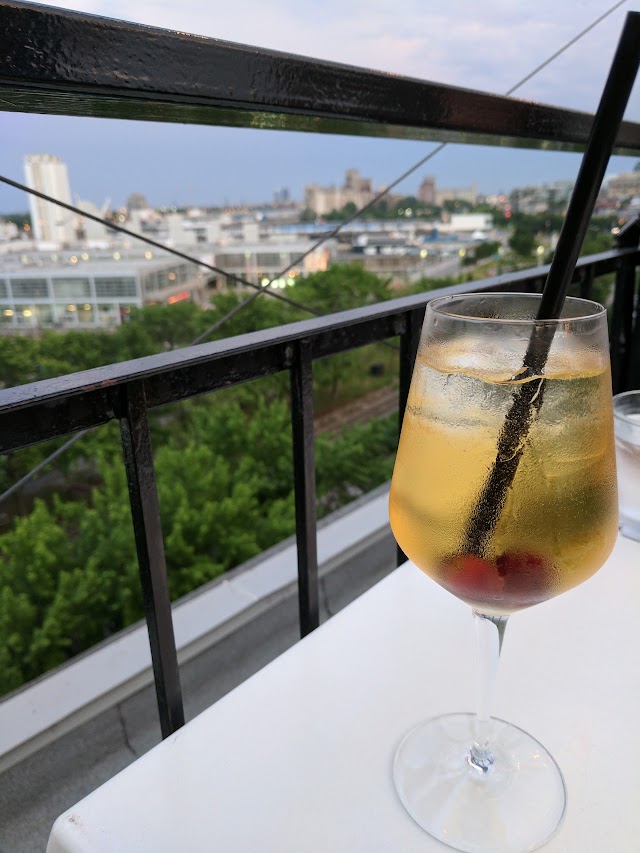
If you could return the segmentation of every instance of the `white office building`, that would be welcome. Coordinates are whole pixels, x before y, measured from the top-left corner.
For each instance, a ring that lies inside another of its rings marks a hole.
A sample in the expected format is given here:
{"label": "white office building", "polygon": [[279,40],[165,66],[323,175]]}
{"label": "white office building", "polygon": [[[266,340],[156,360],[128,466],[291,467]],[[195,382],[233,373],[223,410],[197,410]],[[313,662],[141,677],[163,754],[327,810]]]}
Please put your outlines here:
{"label": "white office building", "polygon": [[196,265],[172,258],[152,259],[128,259],[116,251],[109,260],[104,259],[84,261],[80,255],[51,262],[8,264],[0,271],[0,330],[24,330],[45,327],[62,329],[79,328],[114,327],[124,322],[132,309],[151,304],[173,304],[182,300],[205,304],[206,278]]}
{"label": "white office building", "polygon": [[[296,276],[327,270],[333,245],[327,244],[314,248],[314,241],[307,238],[298,238],[290,236],[254,243],[230,243],[224,246],[215,246],[214,263],[230,275],[228,279],[220,275],[217,280],[217,289],[244,287],[233,276],[263,285],[271,279],[275,279],[273,287],[282,287],[293,284]],[[285,276],[281,276],[282,270],[287,270]]]}
{"label": "white office building", "polygon": [[[29,187],[71,205],[71,194],[66,164],[56,156],[47,154],[35,154],[25,156],[24,166],[26,183]],[[29,195],[30,210],[34,239],[40,243],[61,244],[69,242],[75,238],[74,229],[74,214],[67,210],[33,195]]]}

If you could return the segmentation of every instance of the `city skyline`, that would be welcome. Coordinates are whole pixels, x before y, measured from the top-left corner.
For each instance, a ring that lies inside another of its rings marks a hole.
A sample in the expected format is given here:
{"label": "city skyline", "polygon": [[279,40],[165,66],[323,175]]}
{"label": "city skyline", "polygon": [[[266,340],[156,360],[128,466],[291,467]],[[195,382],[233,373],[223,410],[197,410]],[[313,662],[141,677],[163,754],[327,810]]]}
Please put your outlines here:
{"label": "city skyline", "polygon": [[[606,10],[599,0],[586,0],[569,8],[543,0],[532,10],[523,1],[487,0],[480,10],[470,10],[463,0],[453,0],[443,9],[409,0],[399,0],[391,10],[383,0],[371,3],[355,0],[340,5],[328,0],[319,17],[309,7],[286,0],[274,0],[267,9],[256,0],[240,0],[230,8],[212,10],[199,0],[187,0],[177,8],[166,0],[125,5],[121,0],[108,4],[103,0],[68,0],[54,5],[291,52],[499,93],[505,91]],[[214,127],[191,126],[0,112],[0,130],[5,140],[1,173],[22,181],[24,156],[36,153],[54,154],[67,163],[73,194],[98,204],[109,195],[116,208],[133,192],[142,192],[153,206],[252,204],[271,201],[274,191],[287,186],[293,198],[302,200],[305,184],[338,185],[347,168],[356,166],[378,186],[387,185],[434,147],[433,143]],[[439,186],[465,186],[477,180],[479,193],[507,192],[516,186],[576,178],[581,154],[450,145],[396,189],[403,194],[414,195],[425,173],[434,175]],[[595,109],[626,12],[640,6],[640,0],[624,4],[518,91],[517,96],[590,112]],[[0,214],[25,211],[30,207],[24,193],[2,186],[0,190]],[[632,170],[637,157],[613,157],[608,173]],[[640,121],[640,87],[636,84],[625,118]]]}
{"label": "city skyline", "polygon": [[[383,188],[362,171],[359,166],[350,165],[334,180],[324,184],[313,179],[306,183],[299,194],[291,191],[289,186],[274,187],[269,198],[237,199],[229,198],[217,203],[205,200],[198,202],[185,202],[177,200],[154,202],[137,188],[126,191],[120,202],[109,205],[111,210],[127,209],[130,197],[138,197],[147,201],[149,208],[158,210],[210,208],[258,208],[283,201],[281,196],[300,207],[304,206],[307,193],[310,189],[323,191],[334,190],[339,194],[344,187],[346,176],[349,172],[358,173],[372,188],[374,195]],[[454,182],[445,187],[430,172],[420,170],[411,187],[405,182],[405,192],[395,188],[392,195],[420,198],[420,184],[426,180],[433,183],[437,195],[449,194],[452,199],[458,196],[460,190],[464,194],[471,186],[479,201],[499,195],[557,183],[573,182],[574,176],[546,177],[506,188],[502,186],[489,192],[478,189],[483,183],[476,178],[470,180],[468,186]],[[34,187],[68,203],[72,203],[97,214],[99,210],[91,201],[82,201],[72,182],[68,182],[74,199],[68,198],[64,192],[56,194],[52,188],[37,185]],[[43,158],[58,161],[66,174],[68,165],[60,158],[47,152],[26,155],[23,162],[23,173],[20,177],[26,185],[34,186],[28,175],[30,161]],[[19,195],[26,200],[22,208],[0,210],[0,216],[27,213],[33,214],[35,197],[24,192]],[[640,158],[613,157],[610,162],[621,161],[624,165],[624,173],[632,172],[636,164],[640,164]],[[621,173],[609,168],[604,182]],[[107,198],[103,205],[103,216],[107,209],[106,205],[111,199]]]}

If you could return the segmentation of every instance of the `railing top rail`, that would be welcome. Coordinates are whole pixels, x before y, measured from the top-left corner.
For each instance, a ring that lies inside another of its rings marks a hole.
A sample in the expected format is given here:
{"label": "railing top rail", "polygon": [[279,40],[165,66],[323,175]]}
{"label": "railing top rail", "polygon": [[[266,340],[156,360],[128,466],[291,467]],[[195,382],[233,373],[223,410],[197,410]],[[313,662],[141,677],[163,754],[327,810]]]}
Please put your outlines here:
{"label": "railing top rail", "polygon": [[[91,116],[404,138],[580,151],[586,143],[592,123],[592,115],[547,105],[254,47],[13,0],[0,0],[0,96],[3,110],[38,113]],[[629,155],[640,154],[640,124],[627,122],[621,125],[615,152]]]}
{"label": "railing top rail", "polygon": [[[406,316],[438,296],[485,290],[517,290],[544,280],[549,266],[540,266],[482,280],[439,289],[320,317],[150,356],[5,389],[0,391],[0,421],[3,452],[100,424],[118,416],[120,389],[132,382],[144,382],[150,408],[281,371],[291,366],[292,343],[303,338],[310,339],[312,356],[317,358],[402,333]],[[623,261],[634,266],[640,265],[640,247],[618,249],[579,259],[575,276],[577,280],[587,269],[597,276],[616,270]]]}

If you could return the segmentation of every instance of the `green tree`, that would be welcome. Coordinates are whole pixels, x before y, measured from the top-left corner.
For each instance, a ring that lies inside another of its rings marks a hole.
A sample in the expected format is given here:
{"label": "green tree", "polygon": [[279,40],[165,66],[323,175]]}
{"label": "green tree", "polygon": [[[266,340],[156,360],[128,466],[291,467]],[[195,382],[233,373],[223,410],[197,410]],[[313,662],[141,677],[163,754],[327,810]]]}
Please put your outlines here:
{"label": "green tree", "polygon": [[[397,216],[399,211],[401,211],[402,215],[406,215],[414,217],[418,215],[418,211],[423,209],[423,204],[414,196],[405,196],[398,200],[393,209],[393,213]],[[408,215],[406,212],[407,210],[411,212]]]}
{"label": "green tree", "polygon": [[[106,441],[93,445],[100,483],[92,489],[88,503],[82,498],[37,500],[30,515],[16,518],[12,527],[0,536],[0,692],[7,692],[142,617],[141,593],[125,475],[120,455]],[[270,401],[255,384],[192,402],[185,407],[184,420],[190,428],[171,431],[169,440],[162,424],[153,425],[157,480],[171,597],[179,597],[292,534],[295,528],[289,400]],[[322,515],[389,478],[397,436],[396,416],[351,428],[337,438],[319,437],[317,448],[318,509]]]}
{"label": "green tree", "polygon": [[[216,405],[214,398],[193,411],[187,440],[176,440],[157,452],[157,472],[168,567],[172,596],[182,595],[227,569],[253,556],[291,533],[293,529],[293,512],[290,419],[285,401],[270,403],[254,393],[252,409],[244,411],[238,400]],[[274,514],[274,503],[283,518],[277,523]]]}
{"label": "green tree", "polygon": [[200,307],[190,302],[179,302],[173,305],[153,305],[138,309],[132,309],[129,322],[117,327],[118,345],[127,349],[130,358],[189,345],[208,325],[207,312],[203,312]]}
{"label": "green tree", "polygon": [[509,239],[509,246],[515,253],[523,257],[531,257],[536,242],[534,233],[517,228]]}
{"label": "green tree", "polygon": [[613,239],[610,230],[604,231],[590,227],[588,230],[582,245],[580,253],[581,256],[595,254],[611,250],[613,247]]}
{"label": "green tree", "polygon": [[340,209],[334,209],[328,213],[323,215],[323,219],[327,221],[342,221],[353,217],[357,210],[357,206],[352,202],[348,202]]}
{"label": "green tree", "polygon": [[480,260],[486,258],[491,257],[497,253],[500,247],[499,243],[492,241],[486,241],[477,245],[474,250],[474,254],[477,260]]}
{"label": "green tree", "polygon": [[472,265],[481,260],[494,256],[498,251],[500,247],[499,243],[492,241],[486,241],[479,243],[470,251],[468,251],[463,260],[463,265],[467,266]]}
{"label": "green tree", "polygon": [[366,424],[353,426],[337,439],[319,436],[316,447],[318,499],[319,513],[323,515],[334,510],[358,496],[364,494],[390,478],[392,471],[398,435],[397,414],[388,417],[375,419]]}
{"label": "green tree", "polygon": [[[0,686],[6,691],[62,662],[72,655],[110,635],[140,614],[140,607],[125,607],[125,601],[139,599],[130,519],[124,503],[111,497],[109,485],[114,475],[105,477],[104,498],[87,512],[80,502],[65,503],[57,502],[51,508],[38,500],[31,515],[16,520],[14,527],[0,538],[1,579],[0,634],[4,666],[0,667]],[[127,533],[123,551],[121,530]]]}
{"label": "green tree", "polygon": [[395,204],[392,206],[386,198],[382,198],[381,200],[367,209],[363,214],[363,218],[368,219],[379,219],[384,220],[397,217],[397,212]]}
{"label": "green tree", "polygon": [[462,199],[445,199],[442,206],[444,210],[450,213],[462,213],[469,212],[473,207],[472,203]]}
{"label": "green tree", "polygon": [[37,339],[24,336],[5,335],[0,337],[0,387],[11,387],[33,381],[39,378],[37,371],[37,355],[39,345]]}
{"label": "green tree", "polygon": [[[230,291],[216,295],[212,298],[212,309],[204,313],[207,329],[231,314],[221,327],[212,333],[208,339],[221,339],[247,333],[309,318],[310,314],[265,293],[258,296],[242,310],[237,310],[250,294],[245,291]],[[304,304],[296,285],[280,292],[296,301]]]}
{"label": "green tree", "polygon": [[[62,487],[57,492],[12,507],[11,525],[0,536],[0,691],[6,692],[142,617],[142,604],[129,502],[117,424],[113,423],[89,432],[48,470],[56,472]],[[175,599],[292,534],[295,528],[288,378],[285,373],[154,411],[150,417],[170,590]],[[45,333],[39,338],[0,338],[0,374],[7,385],[181,346],[240,303],[242,293],[216,294],[209,312],[193,306],[159,306],[132,312],[131,321],[112,333]],[[390,473],[396,435],[395,416],[384,426],[354,427],[336,439],[320,438],[317,453],[318,501],[322,514],[385,480]],[[392,297],[387,283],[356,265],[334,267],[297,281],[287,292],[322,314]],[[371,386],[368,367],[372,359],[381,360],[378,350],[364,349],[314,364],[315,388],[327,399],[340,388],[355,397]],[[222,337],[309,316],[305,313],[263,295],[213,335]],[[0,483],[5,489],[61,440],[2,457]]]}
{"label": "green tree", "polygon": [[514,211],[512,215],[510,222],[515,229],[523,232],[527,232],[533,235],[540,234],[549,235],[555,232],[559,232],[562,226],[564,219],[562,215],[547,211],[537,214],[529,214],[518,211]]}
{"label": "green tree", "polygon": [[[337,264],[323,272],[315,273],[301,280],[295,289],[295,297],[321,315],[332,313],[386,300],[393,295],[389,288],[389,282],[381,279],[372,273],[363,269],[359,264]],[[326,395],[330,402],[336,403],[342,381],[356,365],[357,360],[353,351],[321,360],[314,365],[315,390],[321,397]]]}
{"label": "green tree", "polygon": [[13,222],[18,227],[19,231],[23,231],[25,223],[31,229],[31,218],[29,213],[25,212],[23,213],[15,213],[3,214],[0,218],[8,222]]}
{"label": "green tree", "polygon": [[333,265],[325,271],[314,273],[300,280],[293,290],[294,298],[322,314],[331,313],[390,299],[394,294],[389,288],[389,280],[382,279],[355,263]]}
{"label": "green tree", "polygon": [[71,372],[84,370],[108,364],[114,352],[112,335],[104,331],[87,332],[71,330],[61,334],[47,330],[42,333],[37,345],[37,374],[39,379],[51,378]]}

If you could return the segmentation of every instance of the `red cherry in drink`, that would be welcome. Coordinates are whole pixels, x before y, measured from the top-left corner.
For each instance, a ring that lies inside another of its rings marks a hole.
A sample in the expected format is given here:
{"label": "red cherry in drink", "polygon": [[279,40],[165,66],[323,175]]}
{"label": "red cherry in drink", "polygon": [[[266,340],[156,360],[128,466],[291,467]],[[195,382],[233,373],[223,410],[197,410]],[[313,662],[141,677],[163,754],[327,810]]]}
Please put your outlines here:
{"label": "red cherry in drink", "polygon": [[549,598],[553,593],[553,566],[550,560],[541,555],[525,552],[510,552],[500,555],[496,560],[498,572],[503,581],[504,590],[507,597],[515,596],[522,604],[533,604]]}
{"label": "red cherry in drink", "polygon": [[495,562],[472,555],[456,555],[445,563],[441,584],[460,597],[480,601],[487,599],[492,600],[503,591],[503,580],[499,573]]}

